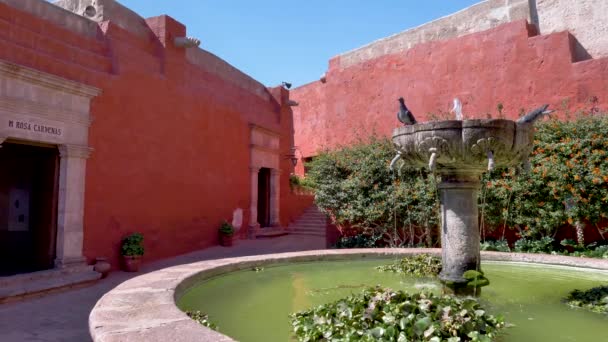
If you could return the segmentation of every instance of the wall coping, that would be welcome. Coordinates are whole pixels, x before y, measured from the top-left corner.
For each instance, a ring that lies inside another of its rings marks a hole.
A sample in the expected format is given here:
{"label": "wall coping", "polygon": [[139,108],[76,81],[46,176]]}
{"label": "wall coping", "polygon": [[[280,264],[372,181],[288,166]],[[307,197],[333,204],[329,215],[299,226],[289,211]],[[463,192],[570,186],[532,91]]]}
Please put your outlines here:
{"label": "wall coping", "polygon": [[[351,249],[347,250],[324,250],[284,253],[211,260],[179,265],[163,269],[133,278],[119,285],[104,295],[96,304],[89,317],[89,330],[94,342],[105,342],[139,340],[152,342],[169,340],[190,341],[234,341],[230,338],[200,325],[189,317],[176,306],[176,302],[189,288],[202,281],[221,274],[259,266],[275,265],[290,262],[345,260],[356,258],[375,258],[426,253],[441,255],[441,249]],[[608,260],[553,255],[493,252],[481,252],[482,260],[489,261],[521,262],[576,267],[602,271],[608,271]]]}
{"label": "wall coping", "polygon": [[362,46],[339,54],[330,59],[330,70],[335,62],[342,69],[382,56],[401,52],[410,49],[419,44],[456,38],[466,35],[488,30],[507,23],[519,20],[528,20],[534,23],[534,15],[527,0],[484,0],[463,9],[389,36],[378,39]]}

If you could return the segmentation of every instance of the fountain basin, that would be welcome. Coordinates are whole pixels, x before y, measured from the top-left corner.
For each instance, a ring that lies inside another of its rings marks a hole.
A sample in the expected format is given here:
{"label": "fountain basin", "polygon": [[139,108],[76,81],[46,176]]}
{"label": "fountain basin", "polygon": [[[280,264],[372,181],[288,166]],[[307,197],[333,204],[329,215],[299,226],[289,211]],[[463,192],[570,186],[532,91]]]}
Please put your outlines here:
{"label": "fountain basin", "polygon": [[[354,249],[352,250],[326,250],[276,254],[205,261],[166,268],[133,278],[121,284],[103,296],[94,307],[89,318],[89,330],[94,341],[165,341],[169,340],[188,341],[233,341],[229,337],[201,326],[192,320],[177,307],[176,303],[190,288],[203,281],[219,275],[234,271],[294,262],[345,260],[356,260],[374,258],[389,258],[421,253],[440,254],[440,249]],[[483,260],[511,261],[573,266],[601,270],[608,270],[608,261],[604,260],[533,254],[482,252]]]}

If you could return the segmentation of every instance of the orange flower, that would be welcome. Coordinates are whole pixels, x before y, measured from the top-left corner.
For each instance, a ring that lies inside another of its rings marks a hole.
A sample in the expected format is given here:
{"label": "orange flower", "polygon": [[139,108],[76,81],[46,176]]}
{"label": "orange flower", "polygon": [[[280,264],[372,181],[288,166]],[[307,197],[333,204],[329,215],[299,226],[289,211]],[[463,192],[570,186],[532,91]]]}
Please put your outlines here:
{"label": "orange flower", "polygon": [[567,220],[569,224],[573,224],[573,219],[572,218],[568,218],[568,220]]}
{"label": "orange flower", "polygon": [[580,176],[579,175],[575,175],[574,178],[574,180],[579,181],[580,180]]}

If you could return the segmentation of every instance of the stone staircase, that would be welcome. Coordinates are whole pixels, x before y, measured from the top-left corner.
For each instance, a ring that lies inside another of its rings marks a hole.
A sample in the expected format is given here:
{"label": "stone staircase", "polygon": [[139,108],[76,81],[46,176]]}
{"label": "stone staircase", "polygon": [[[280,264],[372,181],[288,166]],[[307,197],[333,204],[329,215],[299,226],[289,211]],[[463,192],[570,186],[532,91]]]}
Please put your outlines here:
{"label": "stone staircase", "polygon": [[302,235],[313,236],[326,237],[326,232],[327,218],[324,214],[320,212],[316,206],[311,206],[305,210],[303,214],[293,223],[289,225],[288,230],[290,235]]}

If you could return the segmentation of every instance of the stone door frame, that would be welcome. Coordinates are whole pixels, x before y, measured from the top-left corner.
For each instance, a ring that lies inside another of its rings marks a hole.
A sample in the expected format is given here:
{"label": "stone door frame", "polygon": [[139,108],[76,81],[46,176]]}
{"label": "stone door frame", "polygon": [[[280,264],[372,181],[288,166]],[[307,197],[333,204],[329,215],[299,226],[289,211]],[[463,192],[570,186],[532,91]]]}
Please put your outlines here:
{"label": "stone door frame", "polygon": [[270,227],[276,227],[280,226],[280,162],[279,152],[280,133],[268,129],[254,124],[250,124],[250,153],[251,157],[250,168],[250,215],[248,235],[249,238],[254,238],[260,227],[257,210],[258,204],[258,174],[261,168],[266,168],[270,169]]}
{"label": "stone door frame", "polygon": [[56,252],[55,267],[60,268],[81,265],[86,261],[83,253],[86,162],[93,150],[88,144],[88,131],[91,123],[90,103],[93,98],[101,94],[100,89],[6,61],[0,59],[0,145],[7,140],[22,143],[41,143],[57,146],[60,158],[59,173]]}

